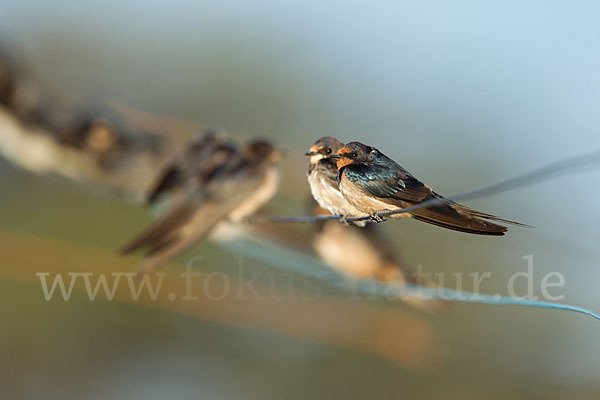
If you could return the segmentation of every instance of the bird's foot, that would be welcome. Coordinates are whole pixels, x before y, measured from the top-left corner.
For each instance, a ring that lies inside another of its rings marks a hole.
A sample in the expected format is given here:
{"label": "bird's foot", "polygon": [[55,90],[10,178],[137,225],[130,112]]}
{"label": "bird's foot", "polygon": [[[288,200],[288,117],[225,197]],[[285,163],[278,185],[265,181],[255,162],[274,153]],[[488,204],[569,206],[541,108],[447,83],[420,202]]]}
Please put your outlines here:
{"label": "bird's foot", "polygon": [[382,214],[388,211],[389,210],[380,210],[370,215],[370,217],[373,222],[380,223],[386,221],[386,219],[385,217],[380,214]]}

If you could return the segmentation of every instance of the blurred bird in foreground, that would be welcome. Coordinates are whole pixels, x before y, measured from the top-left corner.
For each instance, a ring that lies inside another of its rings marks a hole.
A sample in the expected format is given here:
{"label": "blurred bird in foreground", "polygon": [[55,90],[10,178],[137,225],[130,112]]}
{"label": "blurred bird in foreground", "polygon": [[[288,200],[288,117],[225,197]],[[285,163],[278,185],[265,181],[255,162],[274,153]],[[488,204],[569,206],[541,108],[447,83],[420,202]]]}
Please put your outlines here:
{"label": "blurred bird in foreground", "polygon": [[[342,275],[357,279],[372,279],[386,283],[418,285],[430,288],[438,287],[432,281],[412,270],[399,258],[393,247],[380,232],[376,224],[369,224],[363,228],[341,224],[335,220],[325,220],[317,222],[317,231],[313,237],[313,247],[318,256],[333,269]],[[449,311],[450,305],[447,301],[407,295],[401,297],[401,300],[430,313],[439,314]],[[314,211],[315,215],[322,214],[328,212],[315,204]]]}
{"label": "blurred bird in foreground", "polygon": [[[338,182],[340,190],[349,203],[361,211],[370,215],[379,222],[383,219],[376,212],[397,210],[432,199],[442,199],[443,197],[418,180],[398,164],[375,148],[363,144],[359,142],[350,142],[338,150],[335,156],[337,160]],[[453,202],[449,202],[442,205],[419,209],[409,213],[388,215],[392,218],[410,217],[425,222],[449,229],[474,234],[501,236],[507,231],[507,227],[486,221],[491,220],[522,226],[528,226],[489,214],[477,211]]]}
{"label": "blurred bird in foreground", "polygon": [[[336,161],[333,157],[344,144],[335,138],[331,137],[322,137],[314,143],[305,155],[310,157],[310,163],[308,173],[308,180],[312,196],[322,208],[328,211],[333,215],[342,215],[342,221],[349,217],[363,217],[368,215],[356,208],[345,199],[338,186]],[[367,221],[357,221],[352,224],[365,227]]]}
{"label": "blurred bird in foreground", "polygon": [[277,163],[281,155],[269,142],[262,140],[251,140],[240,151],[233,143],[210,134],[191,143],[181,156],[168,167],[149,195],[148,202],[154,202],[159,196],[169,194],[171,198],[168,202],[166,212],[121,250],[125,254],[140,250],[146,250],[141,269],[143,273],[151,272],[203,239],[222,223],[239,223],[255,212],[275,195],[279,184],[279,174]]}

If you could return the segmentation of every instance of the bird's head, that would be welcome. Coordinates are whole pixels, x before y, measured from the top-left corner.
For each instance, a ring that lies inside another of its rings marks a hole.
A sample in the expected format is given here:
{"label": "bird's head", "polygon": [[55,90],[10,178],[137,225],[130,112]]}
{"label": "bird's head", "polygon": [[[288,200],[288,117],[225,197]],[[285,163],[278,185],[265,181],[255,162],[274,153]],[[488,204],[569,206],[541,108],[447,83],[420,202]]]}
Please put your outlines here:
{"label": "bird's head", "polygon": [[305,153],[306,156],[310,156],[310,160],[311,164],[315,164],[323,159],[332,158],[341,147],[343,147],[343,143],[337,139],[332,137],[326,136],[328,137],[323,137],[318,140],[310,147],[309,151]]}
{"label": "bird's head", "polygon": [[94,117],[83,121],[83,127],[71,138],[71,143],[77,147],[82,147],[92,154],[99,157],[114,151],[118,148],[122,141],[121,134],[118,125],[109,120],[101,117]]}
{"label": "bird's head", "polygon": [[188,151],[194,154],[198,154],[221,144],[225,142],[225,137],[224,133],[216,130],[210,129],[206,129],[199,135],[193,139],[190,143],[188,147]]}
{"label": "bird's head", "polygon": [[376,155],[377,150],[371,147],[358,142],[351,142],[338,149],[335,158],[337,158],[337,166],[338,170],[343,167],[350,164],[371,163]]}
{"label": "bird's head", "polygon": [[262,162],[268,160],[272,162],[276,162],[280,160],[283,154],[273,146],[269,141],[261,139],[255,139],[246,144],[242,150],[242,157],[247,161],[252,164],[257,164]]}

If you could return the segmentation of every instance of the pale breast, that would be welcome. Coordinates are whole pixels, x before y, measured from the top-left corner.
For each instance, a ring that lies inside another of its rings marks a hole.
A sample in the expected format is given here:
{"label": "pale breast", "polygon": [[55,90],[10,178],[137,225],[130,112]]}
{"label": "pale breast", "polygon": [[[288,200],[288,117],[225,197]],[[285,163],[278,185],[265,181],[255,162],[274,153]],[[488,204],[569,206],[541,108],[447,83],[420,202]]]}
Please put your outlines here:
{"label": "pale breast", "polygon": [[239,206],[232,211],[229,217],[230,221],[235,222],[240,222],[245,218],[253,214],[260,208],[272,199],[275,195],[278,189],[280,180],[279,168],[271,166],[266,169],[262,181],[255,191],[250,194]]}
{"label": "pale breast", "polygon": [[339,190],[331,185],[329,179],[316,169],[314,169],[308,176],[308,180],[312,196],[322,208],[326,209],[336,215],[339,213],[338,205],[344,201],[343,196]]}
{"label": "pale breast", "polygon": [[342,215],[348,217],[356,217],[365,216],[365,214],[361,212],[349,203],[344,197],[337,186],[337,183],[333,184],[331,180],[324,174],[315,169],[309,174],[308,179],[312,196],[322,208],[326,209],[333,215]]}

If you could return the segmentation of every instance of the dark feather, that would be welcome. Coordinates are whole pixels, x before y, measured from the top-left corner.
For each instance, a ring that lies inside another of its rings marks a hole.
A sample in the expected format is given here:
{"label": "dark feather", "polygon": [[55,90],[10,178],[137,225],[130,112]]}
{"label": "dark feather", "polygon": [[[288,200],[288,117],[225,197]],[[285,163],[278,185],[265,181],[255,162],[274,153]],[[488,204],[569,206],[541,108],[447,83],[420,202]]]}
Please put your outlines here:
{"label": "dark feather", "polygon": [[480,226],[476,226],[470,227],[472,220],[468,221],[460,220],[453,224],[444,222],[447,218],[440,218],[440,213],[432,214],[434,218],[429,218],[419,215],[413,215],[413,218],[420,221],[425,222],[448,229],[473,234],[496,236],[503,236],[507,230],[507,228],[502,226],[490,223],[485,223],[488,229],[484,229]]}
{"label": "dark feather", "polygon": [[391,169],[378,165],[351,164],[340,170],[348,179],[376,197],[383,199],[390,199],[415,203],[425,200],[428,196],[432,194],[432,190],[407,172],[403,170]]}
{"label": "dark feather", "polygon": [[179,168],[172,166],[163,173],[155,186],[149,193],[147,197],[147,204],[153,204],[157,200],[160,195],[171,190],[178,185],[181,180],[182,174]]}
{"label": "dark feather", "polygon": [[199,203],[186,202],[175,207],[168,213],[158,219],[126,245],[119,251],[123,254],[128,254],[148,246],[152,247],[162,242],[168,241],[183,224],[192,216]]}
{"label": "dark feather", "polygon": [[205,182],[209,181],[222,165],[228,160],[227,156],[236,153],[235,145],[211,131],[207,131],[192,141],[177,158],[171,161],[149,192],[147,199],[147,204],[152,204],[160,197],[165,194],[174,192],[191,182],[194,178],[199,177]]}

